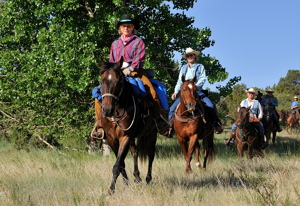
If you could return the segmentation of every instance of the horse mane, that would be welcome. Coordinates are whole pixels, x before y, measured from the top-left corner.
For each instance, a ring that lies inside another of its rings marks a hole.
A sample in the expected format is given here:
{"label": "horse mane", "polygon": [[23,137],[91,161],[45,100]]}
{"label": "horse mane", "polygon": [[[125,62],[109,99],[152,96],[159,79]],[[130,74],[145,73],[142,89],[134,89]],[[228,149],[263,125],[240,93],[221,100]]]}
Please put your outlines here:
{"label": "horse mane", "polygon": [[109,70],[113,70],[115,72],[119,72],[119,68],[117,64],[116,63],[112,63],[108,62],[106,63],[103,65],[102,65],[100,73],[101,75],[105,72]]}

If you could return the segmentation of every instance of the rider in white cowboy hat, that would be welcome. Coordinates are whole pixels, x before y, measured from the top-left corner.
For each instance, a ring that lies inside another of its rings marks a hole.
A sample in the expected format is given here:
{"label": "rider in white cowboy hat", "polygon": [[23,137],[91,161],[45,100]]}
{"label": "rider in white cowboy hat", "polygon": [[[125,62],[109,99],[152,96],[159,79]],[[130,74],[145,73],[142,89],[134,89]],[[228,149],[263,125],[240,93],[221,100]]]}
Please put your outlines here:
{"label": "rider in white cowboy hat", "polygon": [[169,118],[170,130],[169,135],[172,135],[172,129],[174,121],[174,112],[176,108],[180,101],[180,100],[179,96],[177,99],[177,95],[181,89],[182,83],[182,75],[184,75],[186,80],[188,80],[192,79],[196,76],[197,78],[195,83],[197,87],[197,93],[204,102],[206,103],[207,109],[210,115],[213,119],[215,129],[217,134],[221,134],[223,130],[221,122],[217,115],[217,113],[215,109],[214,110],[214,106],[208,97],[202,92],[202,88],[206,80],[206,76],[204,67],[203,65],[196,62],[197,58],[197,57],[200,53],[200,51],[196,51],[191,48],[187,48],[185,54],[181,55],[184,58],[186,58],[188,63],[182,66],[181,70],[180,70],[178,79],[174,92],[172,96],[172,100],[176,100],[170,108],[169,114]]}
{"label": "rider in white cowboy hat", "polygon": [[275,109],[277,105],[278,107],[278,102],[277,98],[273,95],[274,91],[271,89],[266,89],[267,95],[264,95],[261,102],[262,106],[263,107],[264,107],[268,104],[269,104],[271,108],[272,114],[275,118],[275,122],[277,127],[277,132],[281,132],[283,130],[280,128],[279,121],[279,116],[276,111]]}
{"label": "rider in white cowboy hat", "polygon": [[[250,122],[252,121],[256,122],[259,121],[259,128],[258,127],[260,134],[260,147],[263,149],[267,147],[267,143],[264,140],[264,129],[262,124],[260,121],[262,119],[263,115],[263,111],[261,105],[258,100],[255,100],[254,97],[259,93],[252,88],[250,88],[245,91],[247,94],[248,98],[242,101],[239,106],[237,110],[238,113],[241,107],[246,107],[247,109],[250,105]],[[233,133],[231,132],[237,129],[237,125],[234,123],[232,126],[232,128],[228,140],[225,140],[224,142],[227,146],[231,146],[233,143],[234,138],[235,140],[235,133]]]}

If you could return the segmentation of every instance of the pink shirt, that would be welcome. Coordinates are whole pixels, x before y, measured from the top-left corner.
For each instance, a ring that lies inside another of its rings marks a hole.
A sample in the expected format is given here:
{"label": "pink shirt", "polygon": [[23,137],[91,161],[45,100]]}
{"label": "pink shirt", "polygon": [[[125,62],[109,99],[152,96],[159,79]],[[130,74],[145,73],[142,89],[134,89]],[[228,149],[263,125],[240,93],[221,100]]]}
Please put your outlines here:
{"label": "pink shirt", "polygon": [[119,62],[121,58],[123,55],[123,61],[131,63],[131,66],[135,71],[143,67],[145,59],[145,45],[142,39],[138,37],[134,34],[132,38],[124,45],[121,39],[121,37],[114,41],[111,46],[110,57],[110,62],[113,63]]}

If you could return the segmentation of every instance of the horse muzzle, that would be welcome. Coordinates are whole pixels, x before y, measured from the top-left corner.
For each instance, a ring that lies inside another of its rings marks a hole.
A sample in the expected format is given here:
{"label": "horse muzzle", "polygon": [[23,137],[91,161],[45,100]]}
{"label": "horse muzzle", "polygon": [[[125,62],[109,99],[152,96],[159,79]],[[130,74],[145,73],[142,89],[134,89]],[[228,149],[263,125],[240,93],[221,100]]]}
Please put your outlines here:
{"label": "horse muzzle", "polygon": [[189,103],[185,102],[185,105],[188,111],[195,111],[196,107],[196,102],[187,102]]}
{"label": "horse muzzle", "polygon": [[110,104],[102,104],[102,108],[101,106],[102,112],[102,116],[105,117],[112,117],[114,113],[115,109],[114,105]]}

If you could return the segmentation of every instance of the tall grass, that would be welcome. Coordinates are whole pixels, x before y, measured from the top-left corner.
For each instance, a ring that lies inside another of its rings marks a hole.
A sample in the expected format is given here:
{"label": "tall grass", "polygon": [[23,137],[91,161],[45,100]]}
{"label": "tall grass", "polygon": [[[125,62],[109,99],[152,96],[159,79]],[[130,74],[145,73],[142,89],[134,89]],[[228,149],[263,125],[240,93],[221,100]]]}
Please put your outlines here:
{"label": "tall grass", "polygon": [[133,180],[133,160],[130,153],[126,159],[126,168],[130,181],[129,186],[125,186],[121,177],[117,180],[116,191],[113,196],[109,196],[107,192],[110,185],[115,158],[112,153],[108,156],[103,156],[99,153],[89,154],[84,151],[65,150],[63,155],[53,150],[43,150],[33,149],[28,152],[15,150],[10,143],[4,141],[0,142],[0,205],[127,205],[225,205],[298,205],[300,201],[300,142],[297,136],[289,136],[283,133],[278,136],[276,145],[268,147],[265,151],[266,158],[249,160],[245,159],[241,160],[237,157],[236,149],[227,148],[222,142],[228,134],[216,136],[215,140],[216,160],[208,165],[205,173],[195,166],[195,157],[192,161],[193,173],[184,176],[185,161],[180,147],[176,138],[170,139],[158,138],[156,156],[153,166],[153,180],[150,185],[146,185],[145,181],[147,169],[147,164],[140,164],[139,166],[143,183],[135,184]]}

